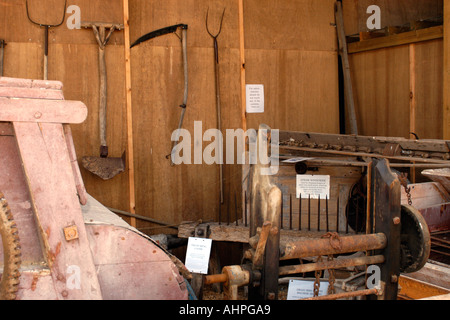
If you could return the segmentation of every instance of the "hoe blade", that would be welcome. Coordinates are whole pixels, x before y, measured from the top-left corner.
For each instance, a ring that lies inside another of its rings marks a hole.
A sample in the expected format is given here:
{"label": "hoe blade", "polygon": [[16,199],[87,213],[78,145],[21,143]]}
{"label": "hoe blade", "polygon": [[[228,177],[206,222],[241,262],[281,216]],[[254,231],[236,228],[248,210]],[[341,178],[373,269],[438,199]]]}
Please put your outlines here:
{"label": "hoe blade", "polygon": [[96,175],[104,180],[108,180],[125,171],[125,164],[124,157],[120,158],[109,158],[95,157],[82,157],[82,164],[85,169]]}

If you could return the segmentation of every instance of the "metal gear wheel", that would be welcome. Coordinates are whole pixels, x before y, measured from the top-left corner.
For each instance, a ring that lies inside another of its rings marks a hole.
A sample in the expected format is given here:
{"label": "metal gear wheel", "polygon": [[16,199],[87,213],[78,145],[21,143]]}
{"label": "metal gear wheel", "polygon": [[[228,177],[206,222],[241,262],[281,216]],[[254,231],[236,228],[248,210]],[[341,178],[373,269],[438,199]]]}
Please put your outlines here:
{"label": "metal gear wheel", "polygon": [[400,271],[403,273],[410,273],[418,271],[424,266],[428,259],[430,253],[431,243],[429,230],[426,221],[418,210],[411,206],[407,205],[401,205],[401,260]]}
{"label": "metal gear wheel", "polygon": [[12,300],[16,299],[16,294],[18,289],[20,273],[19,271],[21,263],[21,250],[17,227],[7,201],[2,193],[0,191],[0,232],[2,240],[4,261],[3,270],[0,283],[0,300]]}

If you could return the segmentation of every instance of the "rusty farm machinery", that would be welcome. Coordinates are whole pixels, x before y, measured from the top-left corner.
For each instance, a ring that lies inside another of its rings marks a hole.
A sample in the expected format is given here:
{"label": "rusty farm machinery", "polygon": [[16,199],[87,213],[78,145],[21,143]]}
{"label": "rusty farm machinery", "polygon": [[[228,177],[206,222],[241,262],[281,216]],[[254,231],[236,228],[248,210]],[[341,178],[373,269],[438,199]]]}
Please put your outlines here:
{"label": "rusty farm machinery", "polygon": [[[281,286],[296,278],[314,283],[306,299],[372,299],[395,300],[402,296],[407,297],[409,275],[418,273],[429,262],[433,233],[437,230],[449,230],[448,189],[436,181],[415,183],[406,177],[415,177],[416,170],[446,170],[449,166],[450,147],[448,141],[434,140],[409,140],[401,138],[371,137],[280,131],[277,147],[280,165],[275,175],[261,174],[270,167],[259,163],[245,165],[243,171],[242,216],[234,220],[228,216],[223,222],[183,225],[179,230],[179,237],[204,237],[220,242],[233,242],[242,244],[242,264],[218,268],[216,263],[211,263],[212,271],[207,275],[197,275],[200,280],[192,287],[200,297],[204,287],[220,284],[224,299],[281,300]],[[327,178],[325,185],[329,192],[324,195],[317,191],[323,177]],[[439,288],[436,294],[449,294],[450,288]],[[262,128],[271,129],[261,126],[256,141],[262,143]],[[320,284],[328,289],[319,295]]]}
{"label": "rusty farm machinery", "polygon": [[[64,100],[61,82],[52,81],[0,78],[0,141],[3,151],[0,159],[3,178],[0,183],[0,227],[2,242],[0,258],[2,262],[0,293],[2,299],[188,299],[190,286],[201,300],[201,290],[205,285],[222,284],[225,299],[240,299],[241,289],[246,289],[248,300],[276,300],[281,298],[280,285],[292,279],[309,279],[315,284],[310,299],[344,299],[355,298],[396,300],[403,292],[405,276],[419,272],[428,263],[430,254],[442,252],[438,245],[445,249],[441,234],[449,230],[447,169],[450,165],[449,141],[334,135],[280,131],[277,147],[280,164],[276,174],[267,175],[267,164],[255,163],[243,165],[242,216],[232,223],[229,214],[225,222],[181,224],[178,230],[178,238],[203,237],[218,242],[237,242],[243,245],[241,264],[212,269],[208,276],[189,272],[181,261],[146,235],[133,228],[87,193],[78,166],[70,125],[83,122],[87,115],[86,107],[82,102]],[[300,182],[307,177],[325,177],[328,192],[315,194],[304,190],[317,184]],[[416,183],[407,179],[406,172],[412,177],[422,168],[431,181]],[[253,143],[260,144],[270,128],[261,127]],[[368,270],[375,266],[379,271],[376,283],[370,283]],[[320,285],[328,284],[326,295],[319,295]]]}

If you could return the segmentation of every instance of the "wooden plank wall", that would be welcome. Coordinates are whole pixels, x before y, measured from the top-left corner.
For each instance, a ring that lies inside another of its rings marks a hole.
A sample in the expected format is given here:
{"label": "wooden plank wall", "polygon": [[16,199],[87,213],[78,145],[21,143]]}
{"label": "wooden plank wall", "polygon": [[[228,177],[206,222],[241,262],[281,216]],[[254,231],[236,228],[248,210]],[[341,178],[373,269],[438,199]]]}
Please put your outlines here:
{"label": "wooden plank wall", "polygon": [[[443,99],[443,43],[442,39],[419,43],[352,54],[350,58],[360,130],[360,134],[367,135],[396,136],[408,138],[414,138],[409,132],[414,132],[422,139],[428,138],[443,139],[442,109]],[[366,22],[370,15],[366,13],[368,5],[380,5],[382,26],[401,26],[413,21],[434,18],[442,16],[442,0],[419,1],[405,0],[392,1],[378,0],[371,1],[361,0],[355,1],[343,0],[347,36],[367,30]]]}
{"label": "wooden plank wall", "polygon": [[443,89],[444,111],[443,117],[444,135],[444,139],[450,139],[450,0],[444,0],[444,63],[444,85]]}
{"label": "wooden plank wall", "polygon": [[[339,131],[338,114],[338,82],[336,32],[334,25],[334,0],[297,0],[282,2],[266,0],[244,0],[244,11],[246,74],[248,84],[265,84],[266,110],[265,114],[247,115],[248,128],[257,128],[260,123],[265,123],[276,129],[335,133]],[[166,158],[171,146],[170,136],[178,124],[183,91],[182,53],[180,39],[174,35],[165,35],[132,48],[131,55],[136,213],[170,223],[192,220],[216,220],[219,212],[219,171],[216,165],[183,165],[172,167]],[[241,128],[241,99],[238,1],[213,0],[129,0],[131,42],[147,32],[178,23],[188,24],[189,98],[184,125],[193,135],[194,121],[201,121],[203,132],[216,126],[214,79],[213,42],[205,30],[205,16],[208,8],[212,28],[217,29],[222,10],[226,7],[225,16],[219,42],[221,70],[222,126],[224,130]],[[72,127],[78,157],[98,154],[98,82],[97,45],[91,30],[70,30],[64,25],[50,31],[49,79],[63,81],[66,99],[81,100],[88,106],[89,116],[85,123]],[[42,79],[43,43],[43,29],[30,23],[26,16],[25,1],[0,0],[0,38],[6,40],[4,76]],[[124,49],[123,31],[116,31],[107,47],[108,93],[108,115],[107,130],[111,156],[120,157],[127,146]],[[127,171],[108,181],[103,181],[82,169],[87,191],[105,205],[123,210],[129,210]],[[68,5],[74,4],[80,7],[83,21],[123,22],[122,0],[105,1],[69,0]],[[237,165],[225,165],[225,204],[221,209],[223,215],[227,210],[227,202],[234,212],[234,194],[239,195],[241,184],[241,167]],[[64,0],[29,0],[32,17],[57,20]],[[138,227],[149,233],[169,232],[169,229],[148,229],[156,226],[138,220]],[[203,142],[203,148],[210,143]]]}

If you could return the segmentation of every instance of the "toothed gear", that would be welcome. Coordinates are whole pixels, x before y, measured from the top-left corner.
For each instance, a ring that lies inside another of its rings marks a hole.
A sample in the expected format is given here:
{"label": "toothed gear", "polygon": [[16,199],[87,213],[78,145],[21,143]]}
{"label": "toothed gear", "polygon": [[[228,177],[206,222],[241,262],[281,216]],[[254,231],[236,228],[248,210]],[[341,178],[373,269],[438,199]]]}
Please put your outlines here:
{"label": "toothed gear", "polygon": [[410,273],[418,271],[424,266],[428,259],[430,252],[431,243],[429,230],[424,218],[418,210],[411,206],[407,205],[402,205],[401,212],[401,262],[400,271],[404,273]]}
{"label": "toothed gear", "polygon": [[7,201],[2,193],[0,193],[0,233],[2,238],[4,259],[3,272],[0,283],[0,300],[15,300],[18,289],[20,273],[19,271],[21,263],[21,252],[19,236],[17,227]]}

